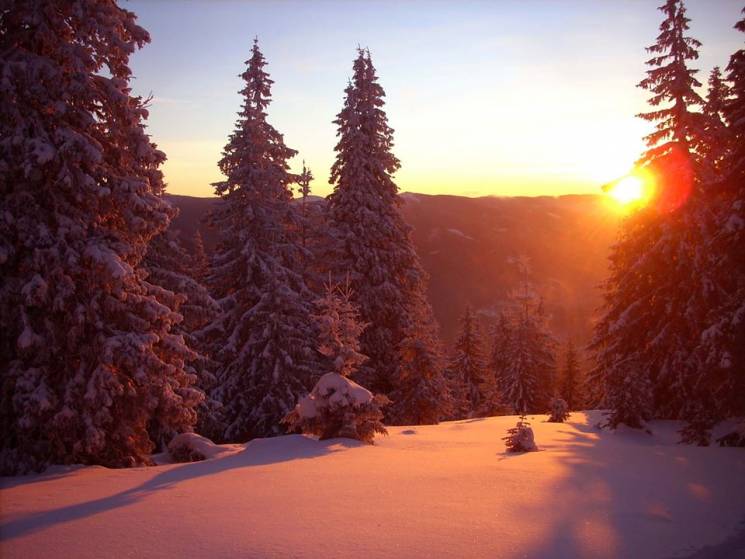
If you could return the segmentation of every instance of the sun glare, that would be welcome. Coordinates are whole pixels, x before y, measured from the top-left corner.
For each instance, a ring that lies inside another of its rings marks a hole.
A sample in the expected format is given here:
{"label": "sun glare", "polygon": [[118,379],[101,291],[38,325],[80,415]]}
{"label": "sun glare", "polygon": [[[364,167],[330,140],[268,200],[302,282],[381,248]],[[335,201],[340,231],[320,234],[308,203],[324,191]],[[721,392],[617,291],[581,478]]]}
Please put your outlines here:
{"label": "sun glare", "polygon": [[604,187],[607,194],[619,205],[624,208],[629,208],[643,206],[650,200],[653,194],[653,186],[652,175],[648,171],[642,170],[637,170],[627,175]]}
{"label": "sun glare", "polygon": [[623,178],[614,185],[610,191],[610,195],[620,203],[625,204],[633,203],[642,199],[644,195],[644,185],[641,178],[633,175],[628,176]]}

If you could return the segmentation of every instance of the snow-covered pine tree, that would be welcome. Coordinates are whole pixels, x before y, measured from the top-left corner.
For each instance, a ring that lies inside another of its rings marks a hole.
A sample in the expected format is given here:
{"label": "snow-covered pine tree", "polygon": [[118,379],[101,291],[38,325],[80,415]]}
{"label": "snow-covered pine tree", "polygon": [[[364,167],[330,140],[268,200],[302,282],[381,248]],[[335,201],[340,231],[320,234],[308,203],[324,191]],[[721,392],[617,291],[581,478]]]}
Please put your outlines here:
{"label": "snow-covered pine tree", "polygon": [[[689,23],[682,0],[668,0],[660,9],[665,15],[657,42],[647,49],[656,55],[647,62],[652,67],[638,86],[653,92],[649,103],[655,109],[637,116],[655,123],[655,131],[646,137],[648,149],[639,162],[655,179],[656,194],[649,206],[626,218],[619,241],[612,249],[610,277],[606,283],[605,314],[597,325],[593,345],[596,363],[592,378],[600,378],[605,391],[604,400],[611,409],[609,424],[615,427],[620,421],[639,426],[650,416],[679,417],[685,401],[691,398],[699,365],[693,351],[707,306],[707,287],[710,283],[707,256],[701,249],[707,226],[705,199],[702,195],[700,177],[712,174],[705,158],[705,116],[691,109],[704,103],[694,88],[700,86],[686,62],[697,58],[698,41],[684,35]],[[630,387],[631,382],[642,385]]]}
{"label": "snow-covered pine tree", "polygon": [[729,87],[726,81],[722,79],[720,67],[713,67],[709,77],[707,94],[703,109],[705,120],[704,132],[705,136],[701,151],[702,158],[706,163],[705,167],[709,173],[706,178],[710,180],[716,180],[721,177],[727,155],[731,148],[731,140],[729,131],[725,123],[725,107],[730,95]]}
{"label": "snow-covered pine tree", "polygon": [[429,304],[421,293],[422,301],[416,306],[423,315],[412,322],[399,346],[399,365],[397,387],[391,395],[393,403],[387,410],[388,424],[409,425],[434,424],[451,415],[453,403],[448,382],[444,374],[444,358],[435,321]]}
{"label": "snow-covered pine tree", "polygon": [[335,122],[339,139],[335,148],[336,158],[331,170],[331,181],[335,189],[328,199],[328,226],[333,242],[329,263],[337,281],[349,273],[355,300],[360,309],[362,320],[370,324],[361,337],[362,352],[369,358],[355,377],[374,391],[389,395],[394,391],[400,364],[399,344],[412,329],[411,322],[423,314],[412,307],[421,301],[417,294],[425,291],[426,278],[409,237],[410,230],[399,213],[398,188],[391,177],[401,165],[392,152],[394,131],[389,127],[383,107],[385,94],[379,83],[368,51],[360,50],[353,66],[353,78],[346,90],[344,105]]}
{"label": "snow-covered pine tree", "polygon": [[460,322],[460,333],[454,348],[454,352],[447,369],[447,374],[453,396],[453,417],[457,419],[471,417],[480,412],[484,404],[485,396],[492,394],[492,382],[487,367],[483,346],[483,341],[477,319],[471,308],[467,306]]}
{"label": "snow-covered pine tree", "polygon": [[512,322],[512,330],[506,352],[506,366],[500,389],[503,403],[518,413],[544,413],[548,407],[551,396],[554,392],[555,376],[555,359],[554,354],[555,342],[547,326],[542,300],[537,298],[526,278],[521,288],[513,295],[516,302],[515,316]]}
{"label": "snow-covered pine tree", "polygon": [[[148,274],[147,281],[173,293],[177,296],[177,305],[173,310],[182,315],[182,320],[173,326],[173,332],[182,336],[189,348],[195,352],[195,358],[186,366],[186,370],[197,377],[195,386],[207,394],[215,385],[215,378],[212,370],[214,366],[199,335],[199,331],[213,321],[221,311],[219,306],[195,275],[201,272],[195,261],[181,242],[178,233],[169,228],[151,240],[142,265]],[[197,430],[203,432],[203,426],[211,424],[216,410],[219,406],[212,398],[206,397],[199,406]],[[177,433],[171,430],[160,431],[155,426],[150,434],[160,450]]]}
{"label": "snow-covered pine tree", "polygon": [[501,312],[493,328],[491,351],[488,366],[488,372],[491,378],[485,386],[487,393],[485,397],[485,415],[491,416],[502,412],[504,408],[502,393],[505,388],[505,384],[508,359],[508,352],[511,341],[511,328],[509,320],[505,313]]}
{"label": "snow-covered pine tree", "polygon": [[205,284],[209,274],[209,259],[207,256],[204,245],[203,238],[199,229],[197,229],[194,234],[192,243],[193,251],[189,259],[190,263],[191,276],[201,284]]}
{"label": "snow-covered pine tree", "polygon": [[[732,147],[723,165],[723,177],[715,187],[715,222],[717,226],[709,237],[705,251],[716,256],[713,262],[713,278],[718,290],[710,300],[710,310],[698,352],[704,364],[697,386],[706,399],[716,403],[716,409],[708,411],[717,419],[745,415],[745,301],[745,192],[745,48],[741,48],[731,56],[727,69],[727,79],[731,85],[731,96],[724,105],[724,112]],[[745,439],[736,433],[730,438],[725,437],[719,442],[734,441],[745,443]],[[734,26],[745,33],[745,17]],[[690,415],[691,423],[697,424],[695,408]]]}
{"label": "snow-covered pine tree", "polygon": [[195,409],[203,397],[184,365],[194,356],[172,328],[179,322],[174,294],[149,283],[139,266],[149,240],[167,227],[174,211],[162,198],[163,182],[159,167],[165,158],[145,133],[146,101],[131,94],[129,55],[149,41],[149,34],[137,24],[134,14],[118,7],[113,0],[19,0],[3,10],[0,38],[0,182],[3,202],[0,217],[0,361],[1,378],[0,417],[4,432],[0,446],[0,469],[6,473],[24,472],[55,463],[84,463],[118,467],[149,463],[153,444],[148,435],[148,425],[157,424],[161,430],[188,431],[196,420]]}
{"label": "snow-covered pine tree", "polygon": [[524,452],[537,451],[538,448],[535,442],[534,433],[525,415],[521,415],[515,427],[508,429],[508,434],[503,439],[508,452]]}
{"label": "snow-covered pine tree", "polygon": [[559,395],[567,403],[569,411],[578,409],[581,401],[581,397],[579,392],[581,384],[579,362],[577,351],[571,339],[569,339],[566,344],[564,356],[564,365],[561,374],[559,385]]}
{"label": "snow-covered pine tree", "polygon": [[212,395],[221,403],[225,426],[222,441],[239,441],[280,433],[280,421],[295,404],[299,396],[308,392],[317,376],[316,329],[311,317],[312,299],[299,272],[301,250],[296,241],[296,216],[290,186],[294,178],[288,171],[287,161],[297,152],[285,146],[282,135],[267,122],[266,109],[270,102],[272,81],[264,69],[266,62],[256,40],[244,74],[243,102],[234,131],[225,147],[219,166],[226,179],[213,185],[222,200],[211,220],[222,238],[213,258],[209,283],[224,312],[201,332],[212,348],[212,356],[217,362],[217,383]]}
{"label": "snow-covered pine tree", "polygon": [[357,307],[352,301],[352,293],[348,281],[343,285],[336,285],[330,281],[326,284],[324,296],[316,301],[318,313],[313,315],[318,325],[318,351],[326,357],[330,371],[322,376],[308,395],[301,398],[293,410],[281,420],[291,430],[299,430],[304,433],[319,436],[321,440],[336,437],[352,438],[372,444],[375,433],[388,434],[382,422],[383,416],[381,408],[390,402],[384,395],[374,395],[348,378],[367,359],[360,351],[359,337],[367,325],[360,321]]}
{"label": "snow-covered pine tree", "polygon": [[556,396],[550,401],[549,415],[548,422],[564,422],[570,415],[568,403],[563,398]]}

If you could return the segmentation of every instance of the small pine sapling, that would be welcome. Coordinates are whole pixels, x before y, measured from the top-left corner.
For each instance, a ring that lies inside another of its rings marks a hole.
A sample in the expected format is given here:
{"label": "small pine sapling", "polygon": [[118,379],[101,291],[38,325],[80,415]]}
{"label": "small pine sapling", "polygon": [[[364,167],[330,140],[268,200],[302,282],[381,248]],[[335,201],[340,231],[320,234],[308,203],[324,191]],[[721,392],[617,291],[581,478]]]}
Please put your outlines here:
{"label": "small pine sapling", "polygon": [[291,412],[286,415],[282,421],[289,430],[298,430],[306,434],[318,436],[320,440],[339,437],[356,439],[373,445],[375,433],[386,434],[381,408],[391,402],[383,395],[375,395],[348,378],[367,357],[360,353],[359,337],[366,325],[360,322],[357,307],[351,302],[352,291],[348,283],[342,287],[329,282],[326,286],[325,295],[316,302],[320,312],[315,315],[319,331],[319,352],[327,358],[332,371],[324,374],[316,384],[310,394],[302,398]]}
{"label": "small pine sapling", "polygon": [[569,407],[566,401],[559,397],[554,397],[551,401],[550,415],[548,421],[562,423],[570,416]]}
{"label": "small pine sapling", "polygon": [[503,437],[508,452],[522,452],[537,451],[538,449],[534,439],[534,433],[525,415],[521,415],[515,427],[509,429],[506,437]]}

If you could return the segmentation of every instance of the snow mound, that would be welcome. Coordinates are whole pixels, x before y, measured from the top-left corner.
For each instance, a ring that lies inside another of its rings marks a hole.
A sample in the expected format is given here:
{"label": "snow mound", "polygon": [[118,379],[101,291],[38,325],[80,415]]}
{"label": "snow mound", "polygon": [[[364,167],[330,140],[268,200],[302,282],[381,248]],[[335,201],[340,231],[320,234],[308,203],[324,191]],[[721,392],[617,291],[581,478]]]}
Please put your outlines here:
{"label": "snow mound", "polygon": [[195,462],[215,458],[224,453],[234,451],[237,445],[217,445],[209,439],[195,433],[182,433],[174,437],[168,445],[168,453],[174,462]]}
{"label": "snow mound", "polygon": [[320,378],[310,395],[301,399],[298,405],[298,412],[301,418],[313,418],[317,416],[321,408],[327,407],[334,409],[351,406],[358,408],[373,401],[373,396],[371,392],[351,380],[336,373],[327,373]]}

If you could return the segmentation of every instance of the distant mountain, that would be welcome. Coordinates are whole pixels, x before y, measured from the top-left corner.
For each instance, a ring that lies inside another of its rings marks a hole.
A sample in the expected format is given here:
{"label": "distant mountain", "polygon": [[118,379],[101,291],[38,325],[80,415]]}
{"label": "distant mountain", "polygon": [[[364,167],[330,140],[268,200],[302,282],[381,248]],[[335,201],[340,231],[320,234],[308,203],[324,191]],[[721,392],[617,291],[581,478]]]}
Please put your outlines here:
{"label": "distant mountain", "polygon": [[[509,302],[509,294],[521,281],[516,259],[526,256],[530,262],[533,281],[539,293],[543,295],[553,331],[560,340],[572,337],[578,345],[589,340],[594,312],[602,301],[598,286],[606,276],[608,251],[617,233],[619,216],[608,208],[603,196],[573,195],[557,197],[493,197],[469,198],[456,196],[403,193],[402,215],[413,228],[412,237],[424,267],[430,275],[429,295],[444,338],[449,344],[456,337],[459,315],[469,303],[479,312],[486,326]],[[216,234],[205,225],[203,218],[219,199],[171,195],[170,200],[182,210],[172,225],[188,243],[199,227],[208,251],[216,245]]]}

